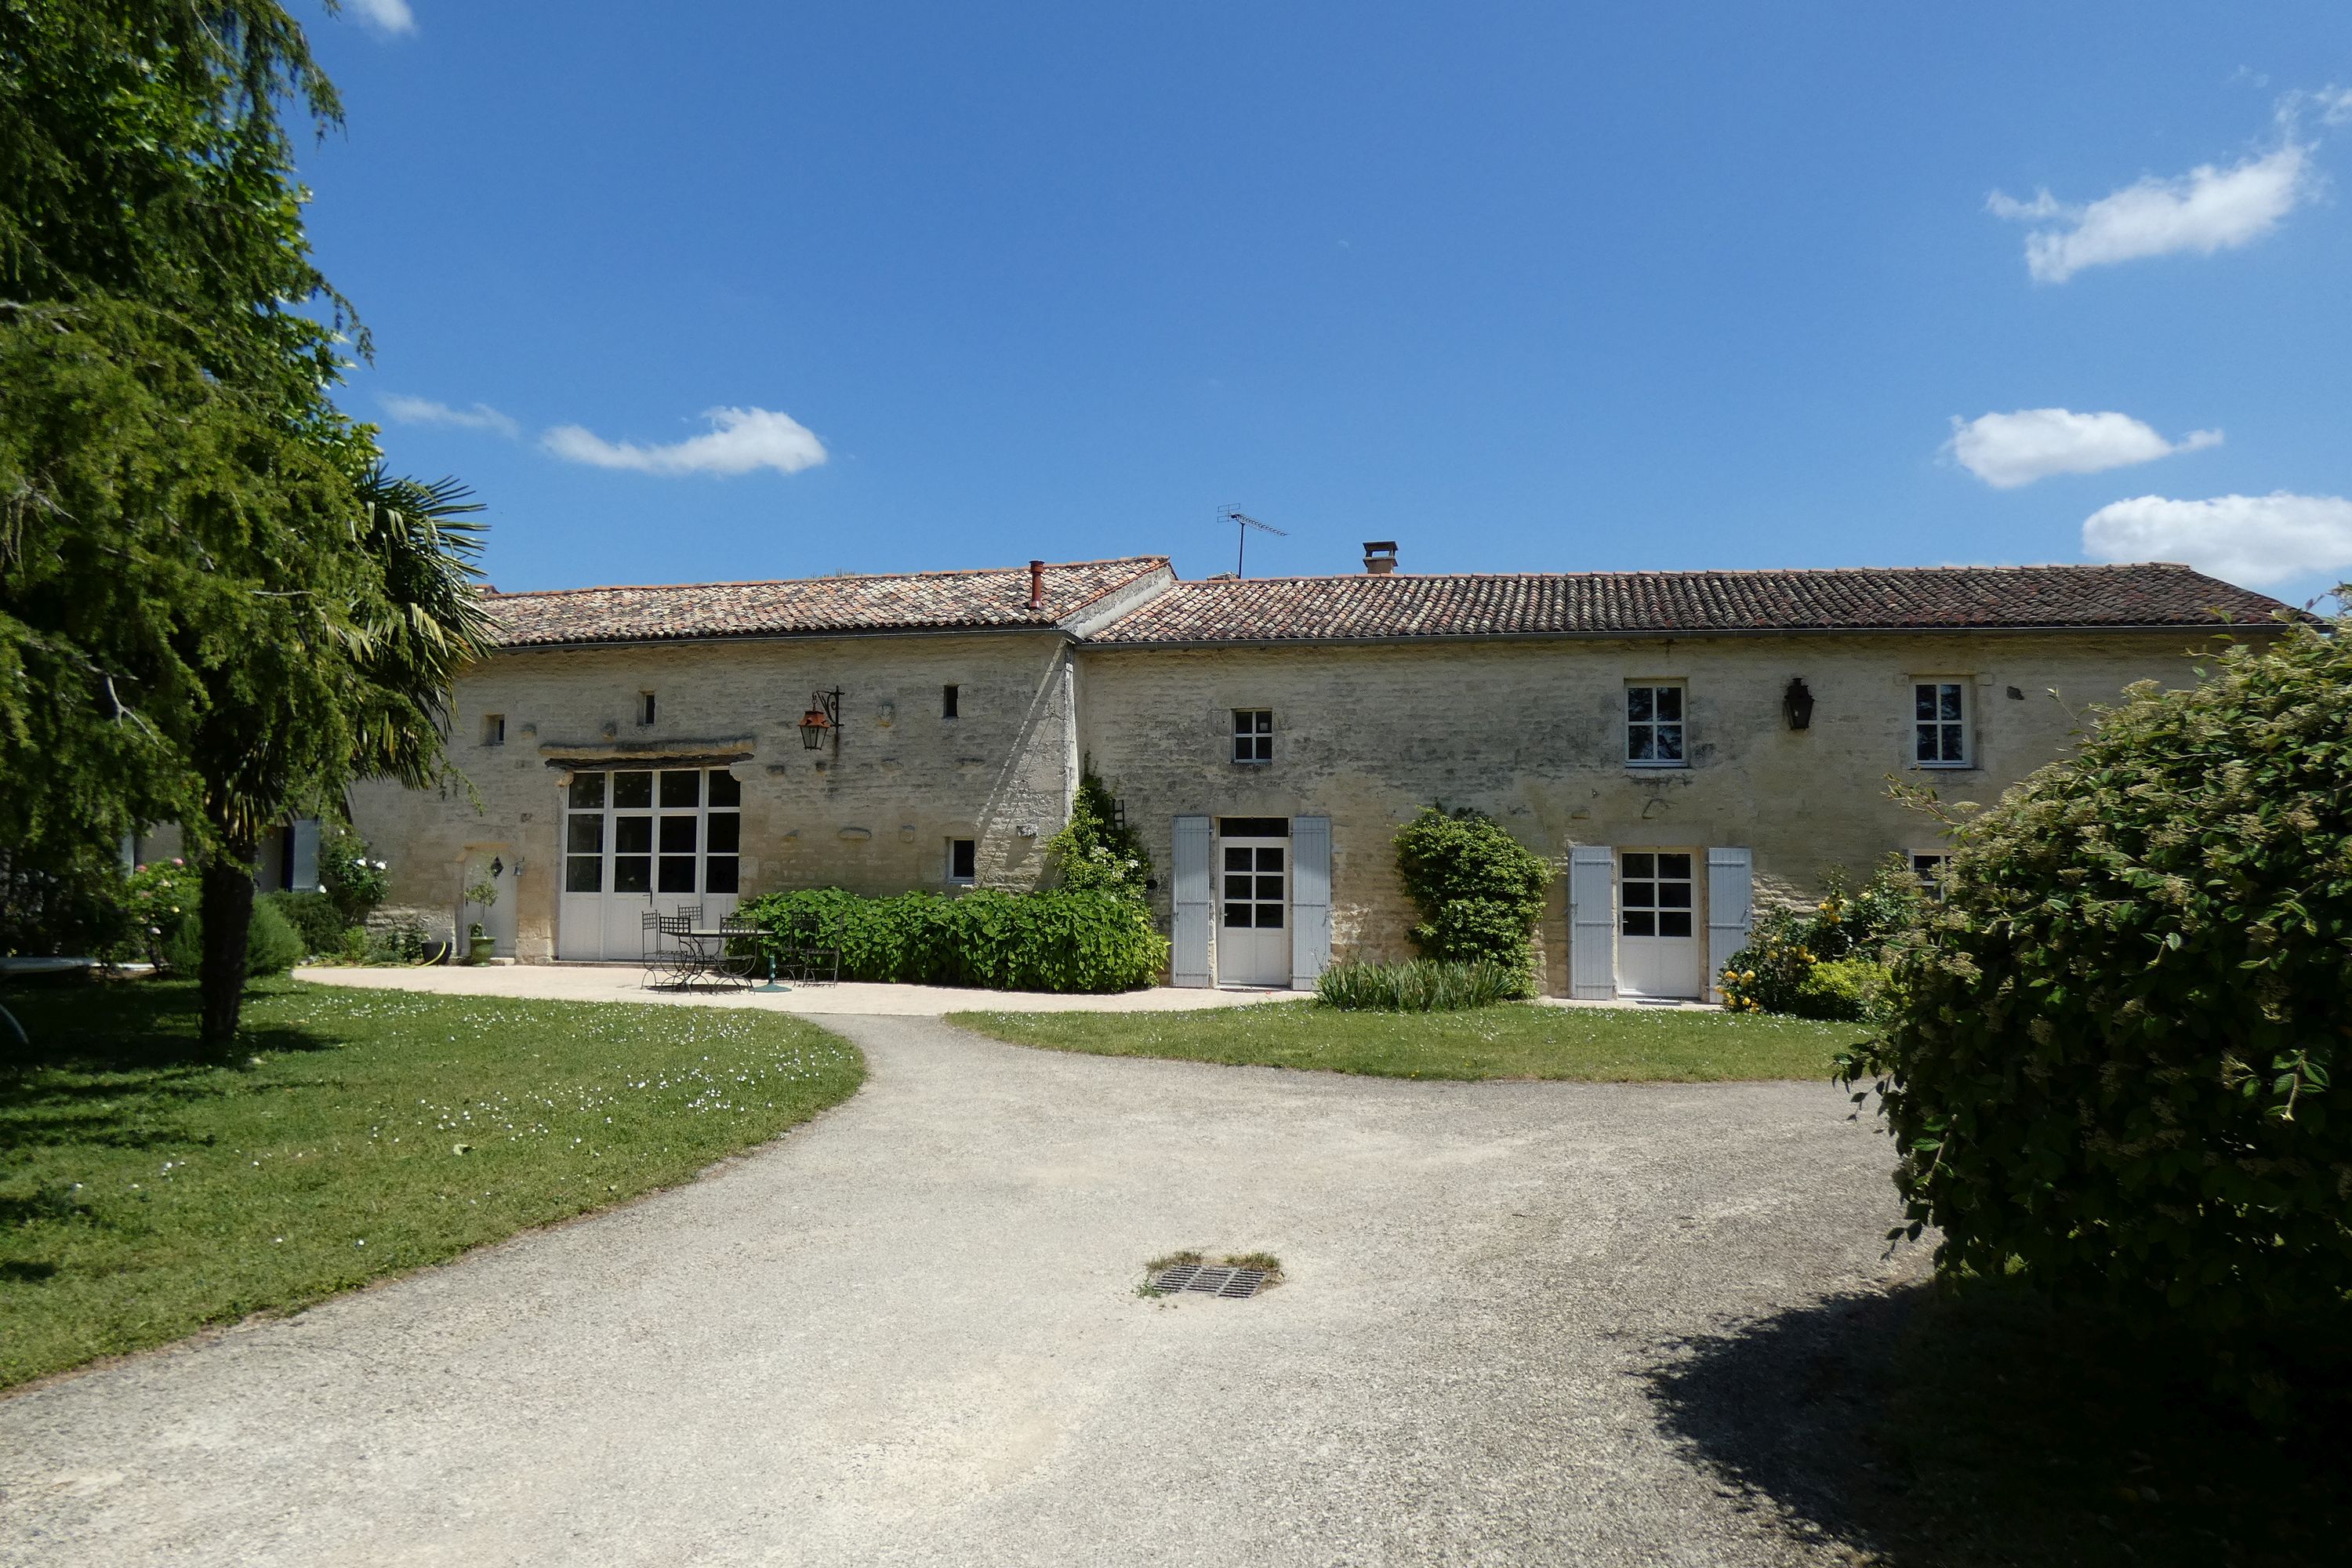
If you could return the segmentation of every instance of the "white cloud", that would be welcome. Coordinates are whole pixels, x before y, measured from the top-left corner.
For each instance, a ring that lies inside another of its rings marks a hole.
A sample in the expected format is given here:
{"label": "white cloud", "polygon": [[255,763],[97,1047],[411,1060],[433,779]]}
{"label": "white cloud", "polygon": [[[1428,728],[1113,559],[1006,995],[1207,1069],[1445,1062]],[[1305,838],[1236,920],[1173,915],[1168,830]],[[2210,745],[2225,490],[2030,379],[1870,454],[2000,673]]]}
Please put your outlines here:
{"label": "white cloud", "polygon": [[2012,489],[2052,475],[2097,472],[2221,444],[2224,437],[2220,430],[2193,431],[2175,444],[2145,423],[2119,412],[2077,413],[2063,408],[2042,408],[1988,414],[1971,422],[1953,416],[1953,437],[1944,448],[1960,466],[1996,489]]}
{"label": "white cloud", "polygon": [[672,444],[655,446],[609,442],[581,426],[566,426],[549,430],[542,441],[547,450],[565,459],[604,468],[630,469],[656,474],[740,474],[768,467],[788,474],[824,463],[828,455],[818,437],[786,414],[756,408],[719,407],[702,415],[713,426],[711,432]]}
{"label": "white cloud", "polygon": [[401,424],[435,424],[492,431],[511,439],[520,434],[516,420],[498,410],[479,402],[464,410],[431,399],[389,393],[379,399],[388,418]]}
{"label": "white cloud", "polygon": [[352,7],[364,22],[387,33],[404,34],[415,30],[415,18],[407,0],[352,0]]}
{"label": "white cloud", "polygon": [[[2283,218],[2315,195],[2323,181],[2312,163],[2310,147],[2289,134],[2277,149],[2222,170],[2208,163],[2172,180],[2149,176],[2084,205],[2062,205],[2045,189],[2025,202],[1995,191],[1988,200],[1989,210],[2005,219],[2049,225],[2027,235],[2025,247],[2030,274],[2038,281],[2061,283],[2085,268],[2181,252],[2206,254],[2243,246],[2270,233]],[[2322,99],[2327,117],[2334,118],[2335,100]]]}
{"label": "white cloud", "polygon": [[2246,585],[2267,586],[2305,574],[2352,568],[2352,499],[2278,492],[2258,498],[2235,494],[2202,500],[2176,500],[2151,495],[2118,501],[2096,510],[2082,526],[2084,553],[2108,562],[2161,560],[2182,561],[2217,576]]}

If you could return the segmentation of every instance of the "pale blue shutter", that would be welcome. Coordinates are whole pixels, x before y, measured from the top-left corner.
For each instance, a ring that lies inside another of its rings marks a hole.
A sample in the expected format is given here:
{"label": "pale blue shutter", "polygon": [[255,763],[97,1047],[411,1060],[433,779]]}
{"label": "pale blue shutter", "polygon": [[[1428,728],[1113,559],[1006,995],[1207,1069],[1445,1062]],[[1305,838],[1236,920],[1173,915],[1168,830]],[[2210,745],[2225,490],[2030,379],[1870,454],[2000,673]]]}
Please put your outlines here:
{"label": "pale blue shutter", "polygon": [[1213,984],[1210,956],[1213,904],[1210,887],[1211,819],[1204,816],[1186,816],[1174,818],[1172,865],[1173,928],[1172,931],[1171,980],[1176,986],[1208,987]]}
{"label": "pale blue shutter", "polygon": [[1570,849],[1569,907],[1570,935],[1570,997],[1584,1000],[1613,1000],[1616,994],[1613,969],[1615,915],[1613,905],[1613,851],[1607,846],[1576,846]]}
{"label": "pale blue shutter", "polygon": [[1706,851],[1708,917],[1708,968],[1705,994],[1708,1000],[1720,1002],[1719,978],[1734,955],[1748,944],[1751,925],[1752,894],[1752,851],[1747,847],[1711,847]]}
{"label": "pale blue shutter", "polygon": [[1331,832],[1328,817],[1300,816],[1292,818],[1292,987],[1300,990],[1312,990],[1330,960],[1331,929],[1329,902]]}
{"label": "pale blue shutter", "polygon": [[297,818],[289,826],[292,840],[289,886],[291,890],[317,891],[320,886],[319,866],[321,838],[321,823],[316,818]]}

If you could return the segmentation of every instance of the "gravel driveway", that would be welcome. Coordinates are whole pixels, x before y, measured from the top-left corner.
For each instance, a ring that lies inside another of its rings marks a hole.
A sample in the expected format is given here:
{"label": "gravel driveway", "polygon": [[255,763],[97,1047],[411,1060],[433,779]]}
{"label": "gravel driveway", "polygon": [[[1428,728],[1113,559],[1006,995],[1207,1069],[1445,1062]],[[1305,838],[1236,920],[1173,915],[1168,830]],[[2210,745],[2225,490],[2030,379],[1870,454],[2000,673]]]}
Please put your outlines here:
{"label": "gravel driveway", "polygon": [[[1046,1053],[986,1042],[927,1019],[824,1019],[867,1050],[872,1079],[846,1107],[690,1186],[310,1310],[36,1388],[0,1404],[0,1562],[29,1563],[1423,1563],[1757,1564],[1843,1560],[1738,1497],[1668,1434],[1647,1377],[1685,1337],[1877,1285],[1913,1263],[1882,1261],[1889,1152],[1828,1085],[1429,1084]],[[1141,1262],[1181,1246],[1277,1252],[1290,1282],[1248,1302],[1138,1297]]]}

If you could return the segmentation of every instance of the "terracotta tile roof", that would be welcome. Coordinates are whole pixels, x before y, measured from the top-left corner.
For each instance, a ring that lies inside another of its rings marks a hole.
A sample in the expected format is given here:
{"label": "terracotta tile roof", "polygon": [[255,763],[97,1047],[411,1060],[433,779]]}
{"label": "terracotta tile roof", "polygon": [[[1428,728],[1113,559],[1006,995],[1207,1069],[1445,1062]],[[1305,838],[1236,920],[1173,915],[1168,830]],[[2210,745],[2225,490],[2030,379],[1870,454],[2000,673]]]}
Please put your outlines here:
{"label": "terracotta tile roof", "polygon": [[1362,575],[1186,582],[1141,605],[1088,639],[1099,645],[1332,640],[1494,635],[1587,635],[1777,631],[1839,631],[2208,626],[2218,608],[2241,620],[2262,620],[2281,607],[2278,602],[2174,563],[1477,575]]}
{"label": "terracotta tile roof", "polygon": [[601,587],[484,595],[500,646],[509,647],[660,640],[954,629],[1054,627],[1081,616],[1090,605],[1168,568],[1166,557],[1147,556],[1045,565],[1042,608],[1029,609],[1030,574],[1027,566],[913,574],[698,584]]}

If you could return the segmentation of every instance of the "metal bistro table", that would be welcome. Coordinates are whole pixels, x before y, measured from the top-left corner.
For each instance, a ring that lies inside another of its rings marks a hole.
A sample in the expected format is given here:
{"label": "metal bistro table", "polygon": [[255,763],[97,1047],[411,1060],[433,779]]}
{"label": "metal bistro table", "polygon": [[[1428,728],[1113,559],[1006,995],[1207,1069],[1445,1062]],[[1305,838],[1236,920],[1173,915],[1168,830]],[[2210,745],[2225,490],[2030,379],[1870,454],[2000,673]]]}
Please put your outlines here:
{"label": "metal bistro table", "polygon": [[664,934],[675,937],[680,944],[674,982],[679,989],[692,989],[698,981],[708,983],[714,988],[751,986],[757,958],[751,952],[730,953],[727,946],[736,939],[760,935],[761,927],[729,918],[713,927],[700,927],[682,919],[664,925]]}

